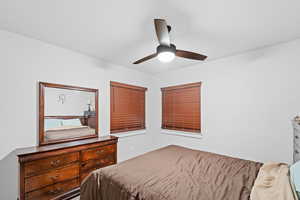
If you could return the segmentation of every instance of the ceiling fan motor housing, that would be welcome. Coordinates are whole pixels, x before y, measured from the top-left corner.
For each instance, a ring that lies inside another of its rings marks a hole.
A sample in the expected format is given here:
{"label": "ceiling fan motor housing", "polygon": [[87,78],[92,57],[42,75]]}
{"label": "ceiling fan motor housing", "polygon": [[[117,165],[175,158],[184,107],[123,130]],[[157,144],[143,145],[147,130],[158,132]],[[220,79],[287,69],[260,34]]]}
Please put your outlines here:
{"label": "ceiling fan motor housing", "polygon": [[176,52],[176,46],[174,44],[170,44],[170,46],[160,45],[157,47],[157,54],[164,52],[171,52],[175,54]]}

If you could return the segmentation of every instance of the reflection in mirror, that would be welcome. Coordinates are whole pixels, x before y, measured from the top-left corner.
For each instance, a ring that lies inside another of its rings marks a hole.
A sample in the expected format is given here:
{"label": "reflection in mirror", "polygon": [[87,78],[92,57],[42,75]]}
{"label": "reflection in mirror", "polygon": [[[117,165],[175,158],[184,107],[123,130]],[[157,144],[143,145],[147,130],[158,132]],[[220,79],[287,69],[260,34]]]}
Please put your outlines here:
{"label": "reflection in mirror", "polygon": [[[97,90],[80,88],[76,91],[76,87],[59,85],[41,83],[43,90],[43,104],[44,108],[43,111],[43,130],[42,143],[46,144],[50,143],[73,140],[77,138],[89,138],[97,135],[97,109],[96,111]],[[50,87],[54,85],[56,87]],[[58,87],[62,86],[62,88]]]}

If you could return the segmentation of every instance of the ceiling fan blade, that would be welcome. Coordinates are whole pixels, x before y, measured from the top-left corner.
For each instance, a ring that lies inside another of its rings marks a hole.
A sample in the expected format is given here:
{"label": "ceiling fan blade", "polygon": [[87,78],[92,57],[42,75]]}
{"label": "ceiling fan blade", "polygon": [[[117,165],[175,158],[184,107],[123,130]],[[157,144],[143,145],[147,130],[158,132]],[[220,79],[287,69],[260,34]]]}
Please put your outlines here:
{"label": "ceiling fan blade", "polygon": [[161,45],[170,46],[170,42],[169,33],[166,21],[163,19],[154,19],[155,28],[158,40]]}
{"label": "ceiling fan blade", "polygon": [[208,57],[207,56],[192,52],[181,50],[176,50],[176,56],[185,58],[189,59],[200,60],[204,60]]}
{"label": "ceiling fan blade", "polygon": [[153,53],[155,54],[152,54],[143,58],[138,60],[133,63],[134,64],[139,64],[153,58],[157,56],[157,53]]}

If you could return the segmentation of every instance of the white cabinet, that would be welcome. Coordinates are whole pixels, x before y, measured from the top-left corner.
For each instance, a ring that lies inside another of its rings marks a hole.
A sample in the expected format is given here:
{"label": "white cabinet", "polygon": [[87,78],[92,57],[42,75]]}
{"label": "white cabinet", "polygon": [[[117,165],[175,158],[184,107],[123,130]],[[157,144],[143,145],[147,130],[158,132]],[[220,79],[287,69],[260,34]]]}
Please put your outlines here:
{"label": "white cabinet", "polygon": [[294,148],[293,159],[294,163],[300,160],[300,121],[297,121],[293,120],[294,137]]}

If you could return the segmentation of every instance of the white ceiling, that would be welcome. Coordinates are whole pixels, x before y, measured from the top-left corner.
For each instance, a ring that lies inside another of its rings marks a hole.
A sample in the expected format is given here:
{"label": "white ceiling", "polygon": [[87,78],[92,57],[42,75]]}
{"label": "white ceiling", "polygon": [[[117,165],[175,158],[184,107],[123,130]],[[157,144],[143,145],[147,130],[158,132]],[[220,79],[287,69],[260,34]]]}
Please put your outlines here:
{"label": "white ceiling", "polygon": [[153,18],[165,18],[172,27],[171,40],[179,49],[190,50],[208,55],[208,61],[260,47],[294,39],[300,37],[300,0],[228,0],[224,1],[214,0],[104,0],[0,0],[0,28],[19,33],[103,59],[109,62],[151,73],[156,73],[171,69],[180,68],[200,62],[177,58],[172,63],[162,64],[155,59],[139,65],[133,65],[132,62],[154,52],[158,44],[154,30]]}

